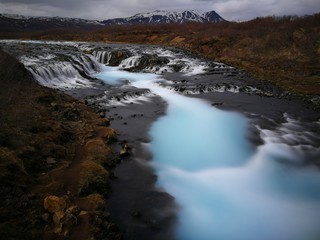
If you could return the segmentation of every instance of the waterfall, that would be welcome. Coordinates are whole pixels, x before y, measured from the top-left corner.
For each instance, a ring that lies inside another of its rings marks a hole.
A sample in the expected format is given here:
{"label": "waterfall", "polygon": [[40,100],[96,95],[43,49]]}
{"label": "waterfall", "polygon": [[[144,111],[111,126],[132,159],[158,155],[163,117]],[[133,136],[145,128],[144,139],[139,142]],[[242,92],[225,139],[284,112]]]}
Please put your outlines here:
{"label": "waterfall", "polygon": [[84,54],[72,55],[71,54],[57,55],[49,54],[51,55],[44,55],[38,58],[32,56],[30,57],[24,56],[20,57],[20,60],[33,75],[38,82],[42,85],[47,87],[61,89],[78,88],[82,88],[93,87],[94,83],[90,77],[101,70],[101,65],[92,57]]}
{"label": "waterfall", "polygon": [[140,55],[135,55],[137,56],[133,56],[123,60],[120,64],[119,66],[124,69],[126,69],[138,66],[139,65],[139,61],[141,57]]}
{"label": "waterfall", "polygon": [[108,65],[112,56],[112,53],[108,51],[102,51],[98,50],[100,51],[93,51],[93,55],[96,59],[99,62],[103,64]]}
{"label": "waterfall", "polygon": [[35,78],[41,85],[52,88],[64,89],[67,88],[77,88],[93,86],[91,82],[81,76],[71,63],[65,62],[60,62],[58,63],[53,63],[49,65],[45,65],[41,66],[38,65],[26,67],[32,73]]}
{"label": "waterfall", "polygon": [[98,63],[92,56],[84,55],[74,56],[76,55],[72,55],[70,56],[75,64],[74,66],[79,70],[81,71],[82,70],[89,76],[97,72],[101,71],[101,64]]}

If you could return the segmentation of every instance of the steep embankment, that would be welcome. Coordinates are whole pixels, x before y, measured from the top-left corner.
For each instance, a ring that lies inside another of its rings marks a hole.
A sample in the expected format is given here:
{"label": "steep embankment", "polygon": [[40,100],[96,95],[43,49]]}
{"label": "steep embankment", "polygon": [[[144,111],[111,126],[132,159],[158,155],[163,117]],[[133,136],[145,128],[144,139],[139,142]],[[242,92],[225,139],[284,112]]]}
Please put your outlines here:
{"label": "steep embankment", "polygon": [[108,222],[108,213],[103,210],[105,205],[105,197],[109,191],[109,175],[108,168],[113,166],[117,162],[117,157],[107,143],[115,139],[116,135],[114,130],[107,127],[108,120],[99,117],[86,105],[60,92],[39,86],[32,78],[31,74],[14,58],[0,50],[0,187],[0,234],[3,239],[87,239],[93,236],[100,239],[108,236],[112,239],[119,239],[120,235],[114,225]]}

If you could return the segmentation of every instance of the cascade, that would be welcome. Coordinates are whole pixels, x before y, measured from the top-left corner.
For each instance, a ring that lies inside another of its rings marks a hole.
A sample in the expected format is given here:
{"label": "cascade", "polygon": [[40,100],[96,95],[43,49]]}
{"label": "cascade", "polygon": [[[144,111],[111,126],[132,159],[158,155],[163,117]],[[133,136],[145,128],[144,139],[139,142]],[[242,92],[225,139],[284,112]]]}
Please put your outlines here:
{"label": "cascade", "polygon": [[135,55],[137,56],[133,56],[123,60],[120,64],[119,66],[124,69],[126,69],[138,66],[139,65],[139,61],[141,57],[140,55]]}
{"label": "cascade", "polygon": [[63,55],[64,61],[59,61],[59,57],[51,54],[52,55],[44,56],[38,59],[30,58],[23,56],[20,59],[25,65],[27,69],[31,72],[37,81],[42,85],[47,87],[64,89],[71,88],[84,88],[93,86],[93,82],[90,80],[91,76],[100,71],[102,66],[92,56],[81,54],[80,55],[68,54]]}
{"label": "cascade", "polygon": [[78,68],[78,70],[83,71],[85,72],[87,76],[89,76],[97,72],[101,71],[101,64],[98,63],[92,56],[88,55],[80,55],[74,56],[76,55],[72,55],[70,56],[74,62],[74,66]]}
{"label": "cascade", "polygon": [[108,65],[110,60],[112,56],[112,53],[108,51],[104,51],[101,50],[97,51],[93,51],[93,55],[97,60],[98,62],[103,64]]}
{"label": "cascade", "polygon": [[74,68],[72,64],[66,63],[60,62],[62,63],[53,63],[49,65],[38,66],[27,66],[28,70],[32,73],[37,81],[42,85],[47,87],[56,88],[70,88],[83,87],[91,85],[88,81],[80,75],[78,71]]}

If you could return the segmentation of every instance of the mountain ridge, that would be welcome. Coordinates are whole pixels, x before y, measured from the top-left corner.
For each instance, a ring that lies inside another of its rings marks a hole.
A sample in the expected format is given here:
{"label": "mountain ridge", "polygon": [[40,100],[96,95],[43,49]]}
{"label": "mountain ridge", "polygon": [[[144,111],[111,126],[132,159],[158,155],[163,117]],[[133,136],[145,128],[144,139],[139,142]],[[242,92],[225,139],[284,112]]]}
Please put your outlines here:
{"label": "mountain ridge", "polygon": [[101,21],[106,25],[110,25],[117,24],[115,25],[132,24],[151,24],[172,23],[198,22],[202,23],[211,22],[217,23],[227,21],[218,14],[213,10],[207,12],[203,12],[196,10],[169,11],[159,10],[154,10],[156,11],[145,13],[139,13],[127,18],[117,18],[105,20]]}
{"label": "mountain ridge", "polygon": [[172,11],[156,10],[156,11],[145,13],[138,13],[130,17],[124,18],[117,18],[102,20],[91,20],[79,18],[53,17],[37,16],[27,16],[15,14],[0,13],[0,32],[10,32],[26,30],[44,30],[62,28],[94,29],[100,27],[114,25],[152,24],[181,23],[193,22],[204,23],[210,22],[215,23],[227,21],[214,11],[204,12],[193,10]]}

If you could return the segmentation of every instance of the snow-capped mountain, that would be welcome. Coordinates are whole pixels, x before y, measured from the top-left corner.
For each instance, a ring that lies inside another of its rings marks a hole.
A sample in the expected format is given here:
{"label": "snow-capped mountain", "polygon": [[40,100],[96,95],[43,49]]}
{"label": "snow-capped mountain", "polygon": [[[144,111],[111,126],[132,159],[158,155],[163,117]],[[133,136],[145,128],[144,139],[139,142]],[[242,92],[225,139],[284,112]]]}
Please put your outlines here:
{"label": "snow-capped mountain", "polygon": [[118,25],[127,24],[147,24],[168,23],[174,23],[197,22],[203,23],[208,22],[219,22],[226,21],[214,11],[202,12],[194,10],[178,11],[162,11],[158,10],[153,12],[147,13],[140,13],[128,18],[119,18],[106,20],[101,22],[107,25],[120,24]]}
{"label": "snow-capped mountain", "polygon": [[159,10],[149,13],[140,13],[128,18],[119,18],[100,21],[98,20],[89,20],[78,18],[48,17],[36,17],[19,15],[9,14],[0,14],[0,32],[29,31],[33,31],[55,29],[93,29],[109,25],[141,24],[150,24],[173,23],[198,22],[202,23],[211,22],[221,22],[225,20],[214,11],[202,12],[193,10],[189,11],[160,11]]}

